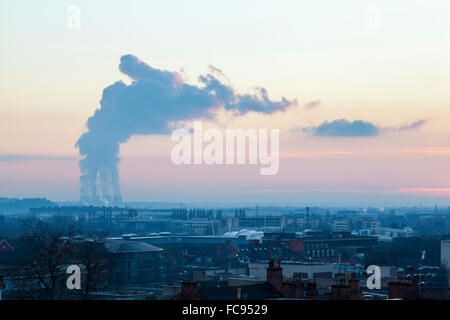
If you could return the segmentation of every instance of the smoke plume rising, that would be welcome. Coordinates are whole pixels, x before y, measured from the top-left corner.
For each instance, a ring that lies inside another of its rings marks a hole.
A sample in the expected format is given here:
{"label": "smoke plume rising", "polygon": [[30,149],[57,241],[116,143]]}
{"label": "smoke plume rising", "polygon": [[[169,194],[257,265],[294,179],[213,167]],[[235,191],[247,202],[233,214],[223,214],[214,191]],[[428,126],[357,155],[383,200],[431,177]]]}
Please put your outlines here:
{"label": "smoke plume rising", "polygon": [[217,74],[219,69],[210,67],[210,73],[199,77],[200,86],[184,83],[181,77],[178,73],[153,68],[132,55],[123,55],[120,60],[119,70],[133,80],[129,86],[120,80],[104,89],[99,109],[88,120],[86,124],[88,130],[75,142],[79,152],[84,158],[79,162],[81,174],[80,179],[80,195],[81,201],[91,204],[98,204],[117,205],[121,203],[118,165],[120,161],[119,154],[120,144],[126,142],[132,135],[170,134],[168,123],[199,118],[211,117],[211,109],[220,108],[227,110],[234,110],[241,115],[251,111],[269,114],[278,111],[283,111],[289,106],[297,104],[296,100],[291,101],[283,98],[279,101],[273,101],[269,99],[267,92],[264,88],[259,88],[256,94],[237,94],[231,86],[225,84],[215,77],[213,73]]}

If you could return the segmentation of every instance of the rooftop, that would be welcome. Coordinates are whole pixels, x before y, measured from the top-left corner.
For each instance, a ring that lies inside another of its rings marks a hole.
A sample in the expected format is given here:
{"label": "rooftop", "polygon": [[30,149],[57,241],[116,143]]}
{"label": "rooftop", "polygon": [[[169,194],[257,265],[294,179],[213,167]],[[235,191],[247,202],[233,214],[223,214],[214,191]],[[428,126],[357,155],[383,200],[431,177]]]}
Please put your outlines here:
{"label": "rooftop", "polygon": [[128,253],[141,252],[152,252],[161,251],[162,249],[158,247],[142,242],[137,241],[121,240],[112,240],[106,242],[106,246],[109,252],[116,253],[125,253],[130,252]]}

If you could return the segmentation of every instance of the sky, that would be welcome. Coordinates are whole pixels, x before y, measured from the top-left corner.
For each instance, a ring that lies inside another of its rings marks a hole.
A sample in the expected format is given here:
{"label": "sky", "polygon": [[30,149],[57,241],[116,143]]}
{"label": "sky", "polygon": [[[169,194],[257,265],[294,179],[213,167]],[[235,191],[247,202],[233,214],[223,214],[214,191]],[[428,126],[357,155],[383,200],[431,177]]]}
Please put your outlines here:
{"label": "sky", "polygon": [[[120,182],[124,201],[218,202],[327,205],[433,205],[450,206],[450,10],[447,0],[421,1],[382,1],[378,0],[316,1],[12,1],[0,0],[0,197],[46,197],[57,201],[79,199],[80,154],[74,143],[87,131],[86,121],[100,106],[103,90],[120,79],[129,86],[134,79],[118,69],[123,55],[131,54],[153,68],[178,73],[185,83],[201,87],[198,78],[215,68],[221,70],[224,81],[240,94],[254,92],[256,88],[265,87],[271,100],[297,100],[298,104],[276,113],[249,113],[234,115],[224,112],[215,119],[222,127],[251,128],[276,128],[280,130],[280,170],[275,176],[259,176],[259,166],[174,166],[169,157],[173,145],[168,134],[134,135],[120,146]],[[79,29],[68,24],[72,5],[79,9]]]}

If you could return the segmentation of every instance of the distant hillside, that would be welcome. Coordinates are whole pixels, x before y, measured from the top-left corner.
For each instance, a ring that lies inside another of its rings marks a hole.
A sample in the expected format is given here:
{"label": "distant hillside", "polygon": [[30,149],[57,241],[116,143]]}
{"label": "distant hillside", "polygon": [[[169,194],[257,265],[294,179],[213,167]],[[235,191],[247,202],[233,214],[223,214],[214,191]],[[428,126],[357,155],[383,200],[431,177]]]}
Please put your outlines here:
{"label": "distant hillside", "polygon": [[41,207],[54,207],[59,205],[47,199],[43,198],[25,198],[21,199],[13,198],[8,198],[0,197],[0,214],[14,213],[21,212],[28,212],[28,208]]}

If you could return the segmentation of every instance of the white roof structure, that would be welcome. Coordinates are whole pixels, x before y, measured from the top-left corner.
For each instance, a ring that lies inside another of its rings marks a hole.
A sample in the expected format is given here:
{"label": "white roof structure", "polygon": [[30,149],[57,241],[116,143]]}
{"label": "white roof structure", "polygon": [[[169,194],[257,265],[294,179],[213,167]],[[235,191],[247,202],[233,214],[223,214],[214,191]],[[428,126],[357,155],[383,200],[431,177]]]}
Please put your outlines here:
{"label": "white roof structure", "polygon": [[228,232],[223,235],[224,238],[238,238],[244,236],[245,236],[246,240],[261,240],[265,234],[261,231],[251,230],[245,229],[241,229],[243,230],[236,231],[232,231]]}

